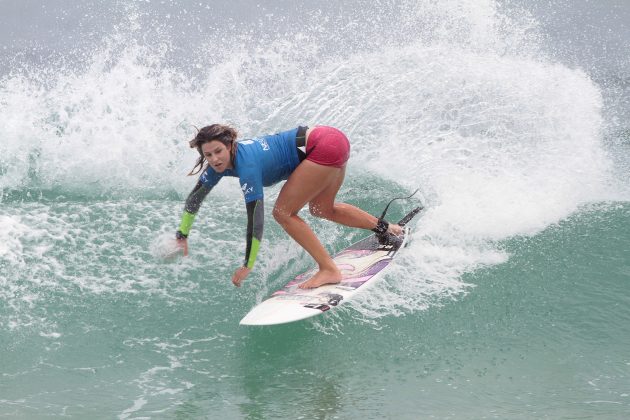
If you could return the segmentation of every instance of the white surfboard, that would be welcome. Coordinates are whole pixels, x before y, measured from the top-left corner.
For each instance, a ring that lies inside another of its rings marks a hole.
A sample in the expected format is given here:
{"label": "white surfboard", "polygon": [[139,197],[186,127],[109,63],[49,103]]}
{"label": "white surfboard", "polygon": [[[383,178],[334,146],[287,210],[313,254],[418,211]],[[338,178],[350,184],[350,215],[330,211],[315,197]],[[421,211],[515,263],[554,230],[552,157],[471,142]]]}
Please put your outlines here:
{"label": "white surfboard", "polygon": [[405,216],[398,224],[403,226],[404,234],[400,237],[394,237],[390,236],[380,239],[374,234],[351,245],[337,254],[333,258],[343,275],[342,282],[335,284],[324,285],[314,289],[300,289],[298,285],[307,280],[315,274],[316,268],[299,275],[281,289],[275,292],[268,298],[256,306],[240,321],[240,325],[272,325],[288,323],[304,319],[321,314],[350,300],[355,295],[376,282],[382,275],[387,266],[392,262],[398,251],[406,245],[409,235],[409,229],[406,225],[422,208],[418,207]]}

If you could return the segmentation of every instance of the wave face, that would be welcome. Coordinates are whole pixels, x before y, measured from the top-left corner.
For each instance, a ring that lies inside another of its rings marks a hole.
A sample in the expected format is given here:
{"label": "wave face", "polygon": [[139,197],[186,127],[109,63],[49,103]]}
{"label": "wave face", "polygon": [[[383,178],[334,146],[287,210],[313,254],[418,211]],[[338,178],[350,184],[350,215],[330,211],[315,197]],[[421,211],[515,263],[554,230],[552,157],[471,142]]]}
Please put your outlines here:
{"label": "wave face", "polygon": [[[218,121],[234,124],[244,137],[272,132],[302,123],[335,125],[349,135],[353,148],[348,184],[351,190],[365,175],[393,183],[380,191],[379,203],[401,191],[421,189],[428,211],[420,226],[404,278],[428,278],[445,271],[448,284],[477,265],[505,261],[506,255],[491,244],[516,235],[533,234],[574,212],[582,204],[612,197],[611,161],[603,144],[602,95],[587,73],[551,61],[542,50],[536,21],[526,13],[507,15],[493,1],[479,2],[410,3],[355,12],[355,16],[312,17],[303,25],[291,17],[264,17],[244,31],[234,31],[238,23],[214,25],[214,30],[194,30],[190,50],[184,52],[175,27],[190,18],[188,26],[201,25],[204,18],[182,11],[171,17],[168,6],[158,10],[121,6],[127,14],[92,51],[74,50],[78,60],[70,63],[53,59],[50,68],[23,63],[1,79],[0,94],[4,123],[0,130],[0,189],[6,194],[45,192],[81,197],[144,198],[184,197],[191,181],[184,176],[195,158],[185,145],[195,127]],[[441,263],[425,264],[427,245]],[[168,15],[172,24],[156,23]],[[366,193],[358,192],[348,198],[358,199]]]}
{"label": "wave face", "polygon": [[[113,375],[101,383],[115,397],[102,405],[116,407],[119,418],[176,409],[200,380],[227,381],[242,398],[252,398],[254,378],[243,371],[257,363],[253,350],[245,351],[244,362],[229,354],[243,340],[264,351],[295,335],[291,349],[301,353],[310,340],[300,328],[260,338],[231,330],[245,310],[313,263],[269,217],[280,185],[266,190],[267,222],[258,268],[241,294],[235,295],[227,280],[242,258],[245,210],[235,180],[224,180],[205,202],[191,237],[191,258],[166,264],[155,256],[176,227],[184,199],[195,180],[186,176],[197,156],[186,145],[197,127],[216,122],[234,124],[243,138],[275,132],[301,124],[337,126],[348,135],[353,149],[340,198],[378,215],[390,198],[421,190],[413,201],[392,205],[392,221],[421,201],[427,210],[414,225],[413,240],[383,282],[325,320],[310,321],[308,334],[343,335],[348,325],[360,331],[396,327],[430,360],[423,374],[409,381],[431,380],[440,347],[455,364],[459,356],[447,352],[449,339],[434,330],[426,338],[436,349],[418,348],[420,340],[402,321],[431,318],[438,307],[463,305],[474,287],[492,283],[504,290],[487,271],[515,264],[514,274],[529,267],[517,244],[539,236],[596,203],[628,200],[628,128],[620,118],[628,102],[609,95],[627,89],[623,77],[602,84],[587,70],[559,62],[539,21],[523,7],[492,1],[453,0],[436,2],[289,2],[211,6],[198,2],[118,2],[110,11],[85,0],[64,11],[50,10],[61,27],[65,17],[79,19],[81,26],[47,30],[58,36],[8,43],[0,59],[0,297],[0,338],[16,353],[30,346],[45,353],[40,363],[35,355],[11,359],[4,377],[18,381],[46,368],[76,379],[70,387],[88,400],[89,381],[74,377],[92,369]],[[0,402],[0,412],[37,415],[47,408],[62,411],[59,401],[36,403],[42,390],[33,384],[26,399],[17,390]],[[342,248],[365,234],[305,216],[329,249]],[[358,355],[369,344],[358,331],[345,344]],[[201,396],[193,401],[231,417],[235,413]],[[77,330],[89,336],[93,358],[69,350],[85,344]],[[321,393],[347,386],[324,378]],[[243,373],[251,384],[230,383],[234,371]],[[207,367],[209,346],[224,355]],[[141,371],[117,372],[130,358]],[[280,405],[261,414],[273,417],[287,414]],[[368,351],[366,365],[379,365],[375,349]],[[489,320],[493,316],[490,302],[470,300],[484,306]],[[433,411],[439,418],[453,414],[446,409]],[[332,360],[347,362],[346,356],[332,352]],[[359,388],[373,377],[355,377]],[[284,360],[271,361],[269,366],[281,369]],[[418,359],[403,360],[412,370]],[[118,331],[106,339],[97,332]],[[274,377],[273,371],[262,369],[261,376]],[[203,395],[223,392],[204,388]],[[85,409],[81,414],[103,414]]]}

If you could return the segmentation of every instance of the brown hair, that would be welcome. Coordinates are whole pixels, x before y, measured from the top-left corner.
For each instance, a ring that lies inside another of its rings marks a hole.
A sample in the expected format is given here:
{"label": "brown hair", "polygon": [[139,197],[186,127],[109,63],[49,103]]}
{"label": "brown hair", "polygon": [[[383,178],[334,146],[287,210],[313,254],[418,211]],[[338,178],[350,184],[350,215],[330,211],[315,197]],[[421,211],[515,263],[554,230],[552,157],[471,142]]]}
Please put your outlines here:
{"label": "brown hair", "polygon": [[[219,141],[227,147],[229,147],[235,143],[238,134],[236,130],[228,125],[212,124],[213,125],[206,126],[199,130],[195,138],[189,141],[190,148],[196,148],[200,156],[199,157],[195,165],[189,174],[190,175],[195,175],[204,169],[205,159],[201,147],[204,144],[213,141]],[[232,147],[231,155],[232,161],[234,157],[235,147]]]}

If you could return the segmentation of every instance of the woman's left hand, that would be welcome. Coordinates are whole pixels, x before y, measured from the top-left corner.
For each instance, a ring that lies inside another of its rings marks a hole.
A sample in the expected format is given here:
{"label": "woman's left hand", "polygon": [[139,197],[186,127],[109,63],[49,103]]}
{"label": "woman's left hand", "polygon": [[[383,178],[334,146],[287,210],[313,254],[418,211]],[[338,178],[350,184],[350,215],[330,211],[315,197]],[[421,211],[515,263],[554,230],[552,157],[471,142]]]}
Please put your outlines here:
{"label": "woman's left hand", "polygon": [[401,236],[403,233],[403,228],[400,226],[396,224],[392,224],[390,223],[388,227],[388,233],[389,233],[395,236]]}
{"label": "woman's left hand", "polygon": [[239,267],[234,273],[233,277],[232,278],[232,282],[236,287],[240,287],[241,284],[243,280],[247,277],[251,270],[252,269],[250,269],[246,267]]}

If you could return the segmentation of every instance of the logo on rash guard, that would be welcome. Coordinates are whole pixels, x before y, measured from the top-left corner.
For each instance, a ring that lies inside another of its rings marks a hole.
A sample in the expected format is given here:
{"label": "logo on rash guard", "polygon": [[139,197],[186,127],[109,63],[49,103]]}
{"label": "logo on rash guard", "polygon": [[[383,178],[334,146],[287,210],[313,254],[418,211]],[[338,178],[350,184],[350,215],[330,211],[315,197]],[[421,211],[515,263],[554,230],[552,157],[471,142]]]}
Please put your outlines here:
{"label": "logo on rash guard", "polygon": [[254,140],[259,143],[264,151],[268,151],[269,150],[269,146],[265,138],[256,138],[252,140]]}
{"label": "logo on rash guard", "polygon": [[241,187],[242,190],[244,195],[246,195],[252,192],[253,192],[253,187],[248,187],[247,183],[244,183]]}

